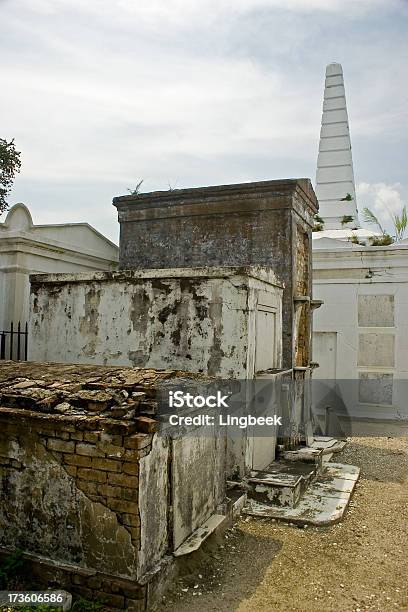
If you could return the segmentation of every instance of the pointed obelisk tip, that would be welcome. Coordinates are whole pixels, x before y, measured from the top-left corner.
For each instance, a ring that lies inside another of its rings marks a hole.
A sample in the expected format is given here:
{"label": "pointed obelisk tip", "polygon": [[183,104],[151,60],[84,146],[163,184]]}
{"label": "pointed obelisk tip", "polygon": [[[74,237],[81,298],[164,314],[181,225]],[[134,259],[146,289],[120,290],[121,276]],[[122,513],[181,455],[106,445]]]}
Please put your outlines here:
{"label": "pointed obelisk tip", "polygon": [[326,70],[326,76],[330,76],[341,75],[343,74],[342,65],[339,63],[332,63],[327,65]]}

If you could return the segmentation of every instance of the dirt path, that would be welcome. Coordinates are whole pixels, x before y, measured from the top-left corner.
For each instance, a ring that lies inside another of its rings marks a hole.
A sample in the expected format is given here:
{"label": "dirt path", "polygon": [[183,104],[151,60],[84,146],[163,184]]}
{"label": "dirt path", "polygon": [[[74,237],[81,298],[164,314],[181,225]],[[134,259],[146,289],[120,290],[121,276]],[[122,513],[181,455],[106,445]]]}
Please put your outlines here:
{"label": "dirt path", "polygon": [[237,612],[279,611],[314,612],[375,610],[379,611],[408,610],[408,439],[367,438],[353,440],[341,455],[336,456],[336,461],[358,465],[362,468],[362,474],[345,520],[341,523],[329,528],[300,528],[264,519],[242,518],[217,547],[207,548],[201,553],[201,558],[175,586],[159,610],[169,612],[196,612],[200,611]]}

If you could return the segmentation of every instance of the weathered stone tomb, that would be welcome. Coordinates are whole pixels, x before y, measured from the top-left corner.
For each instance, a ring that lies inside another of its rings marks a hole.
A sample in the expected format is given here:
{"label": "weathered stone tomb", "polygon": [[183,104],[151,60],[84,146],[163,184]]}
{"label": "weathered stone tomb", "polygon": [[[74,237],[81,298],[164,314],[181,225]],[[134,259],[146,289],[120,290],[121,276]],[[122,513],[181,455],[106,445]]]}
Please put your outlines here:
{"label": "weathered stone tomb", "polygon": [[155,417],[158,387],[170,382],[200,380],[200,376],[170,370],[164,371],[112,367],[2,362],[0,375],[0,556],[5,556],[17,548],[24,550],[28,574],[45,586],[63,587],[77,595],[106,603],[110,608],[142,611],[159,598],[169,573],[173,570],[171,554],[225,502],[225,440],[216,433],[200,437],[194,445],[189,438],[174,439],[157,434]]}
{"label": "weathered stone tomb", "polygon": [[[317,207],[310,181],[303,179],[158,192],[115,199],[121,226],[120,271],[88,274],[34,275],[31,279],[30,359],[39,362],[75,363],[84,365],[7,364],[1,373],[0,448],[3,494],[7,500],[0,511],[0,543],[4,548],[23,547],[37,574],[92,598],[105,597],[112,607],[143,610],[155,601],[173,566],[172,560],[188,548],[190,539],[204,536],[229,515],[233,498],[226,496],[226,477],[245,478],[275,462],[277,445],[292,448],[308,435],[310,399],[303,384],[310,376],[311,346],[311,226]],[[246,430],[232,441],[227,428],[224,434],[182,436],[172,439],[155,434],[154,405],[159,384],[179,376],[190,381],[208,376],[235,381],[278,381],[271,408],[290,424],[290,436],[283,441],[278,427],[262,438]],[[290,381],[298,383],[291,401],[286,390]],[[271,483],[280,489],[282,476]]]}

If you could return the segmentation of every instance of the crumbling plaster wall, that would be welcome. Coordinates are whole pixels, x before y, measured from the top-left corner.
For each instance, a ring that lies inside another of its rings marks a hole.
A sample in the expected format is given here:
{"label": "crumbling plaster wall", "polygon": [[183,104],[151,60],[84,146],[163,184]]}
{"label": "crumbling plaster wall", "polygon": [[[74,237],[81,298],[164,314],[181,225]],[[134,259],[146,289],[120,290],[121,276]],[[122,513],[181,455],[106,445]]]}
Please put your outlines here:
{"label": "crumbling plaster wall", "polygon": [[[168,549],[168,489],[167,472],[168,450],[165,439],[146,434],[125,436],[75,427],[49,418],[36,421],[14,414],[11,409],[1,408],[0,461],[0,550],[21,548],[31,560],[30,571],[43,585],[56,584],[86,598],[102,601],[113,609],[145,610],[147,588],[142,576],[157,567]],[[147,479],[148,464],[156,466]]]}
{"label": "crumbling plaster wall", "polygon": [[172,552],[225,501],[225,436],[210,428],[205,438],[200,431],[175,441],[157,429],[157,407],[168,387],[190,384],[195,388],[210,381],[204,376],[176,371],[82,365],[4,361],[0,374],[0,556],[18,545],[30,559],[30,569],[46,587],[55,583],[89,599],[97,598],[115,608],[141,611],[158,592],[156,578],[160,582]]}
{"label": "crumbling plaster wall", "polygon": [[249,275],[247,270],[220,268],[215,270],[200,269],[196,270],[186,269],[145,272],[130,271],[87,275],[32,276],[32,283],[29,358],[39,361],[133,365],[143,367],[168,367],[232,378],[245,378],[253,376],[255,364],[255,313],[259,302],[267,298],[276,308],[276,351],[274,367],[279,367],[282,353],[281,332],[281,289],[271,271],[263,271],[259,277]]}
{"label": "crumbling plaster wall", "polygon": [[[114,507],[120,507],[122,491],[113,485],[118,472],[114,471],[108,472],[92,467],[91,455],[101,458],[102,454],[92,443],[76,441],[84,434],[62,430],[59,435],[51,427],[45,426],[25,430],[17,420],[13,423],[3,424],[0,442],[1,468],[1,495],[3,502],[0,507],[0,546],[12,545],[39,555],[128,578],[137,577],[135,572],[139,535],[132,541],[132,536],[124,525],[119,523]],[[133,488],[134,482],[129,477],[127,497],[133,496],[135,502],[132,509],[138,516],[137,501],[137,487]],[[98,466],[112,469],[120,463],[99,460]],[[101,496],[110,489],[112,504],[106,502]],[[79,444],[76,452],[88,454],[75,454],[75,444]],[[92,435],[85,433],[85,441]]]}

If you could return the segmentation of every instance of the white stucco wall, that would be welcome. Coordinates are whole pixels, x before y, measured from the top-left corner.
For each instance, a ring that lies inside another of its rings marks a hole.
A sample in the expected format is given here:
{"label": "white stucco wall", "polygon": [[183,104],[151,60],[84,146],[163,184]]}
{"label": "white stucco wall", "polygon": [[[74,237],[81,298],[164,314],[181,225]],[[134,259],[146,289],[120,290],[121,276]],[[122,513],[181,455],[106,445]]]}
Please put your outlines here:
{"label": "white stucco wall", "polygon": [[29,273],[68,272],[83,272],[91,270],[109,270],[115,268],[118,258],[118,247],[86,223],[76,224],[42,225],[34,225],[28,208],[22,204],[16,204],[8,213],[4,222],[0,224],[0,330],[9,329],[10,323],[20,321],[24,324],[28,320],[29,294]]}
{"label": "white stucco wall", "polygon": [[[380,417],[407,414],[406,387],[394,381],[408,380],[408,242],[386,247],[365,247],[335,240],[325,239],[324,243],[314,240],[313,261],[314,283],[314,297],[325,302],[314,314],[314,346],[313,359],[322,366],[314,371],[313,379],[326,379],[334,377],[337,381],[348,379],[357,381],[356,385],[350,385],[352,401],[358,408],[359,416]],[[376,399],[364,395],[364,380],[368,378],[381,381]],[[392,402],[386,388],[394,380]]]}

